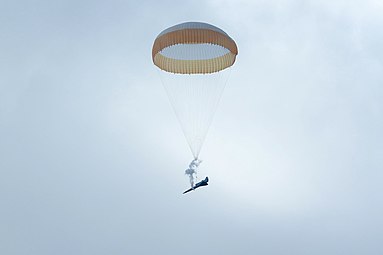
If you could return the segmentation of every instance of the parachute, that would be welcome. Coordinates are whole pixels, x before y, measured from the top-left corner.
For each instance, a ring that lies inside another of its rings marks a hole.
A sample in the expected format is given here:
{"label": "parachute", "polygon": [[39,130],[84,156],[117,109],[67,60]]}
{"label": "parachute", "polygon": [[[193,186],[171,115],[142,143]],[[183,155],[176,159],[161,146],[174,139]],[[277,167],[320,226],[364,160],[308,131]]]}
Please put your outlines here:
{"label": "parachute", "polygon": [[159,68],[161,79],[192,153],[196,160],[199,155],[215,112],[225,87],[228,76],[230,72],[230,67],[234,64],[238,52],[236,44],[224,31],[210,24],[198,22],[186,22],[171,27],[161,32],[155,40],[152,49],[152,58],[154,65]]}

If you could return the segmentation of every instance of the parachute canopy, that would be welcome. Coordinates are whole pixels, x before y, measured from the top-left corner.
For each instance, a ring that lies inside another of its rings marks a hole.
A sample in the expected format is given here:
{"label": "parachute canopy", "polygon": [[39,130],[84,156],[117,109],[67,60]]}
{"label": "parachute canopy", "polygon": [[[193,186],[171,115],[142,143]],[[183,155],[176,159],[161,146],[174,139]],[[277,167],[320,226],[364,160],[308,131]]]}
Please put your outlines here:
{"label": "parachute canopy", "polygon": [[176,25],[169,28],[160,33],[155,40],[152,50],[152,58],[155,65],[161,69],[168,72],[182,74],[205,74],[217,72],[233,65],[235,61],[238,52],[236,44],[224,31],[210,24],[198,22],[188,22]]}
{"label": "parachute canopy", "polygon": [[180,123],[184,134],[194,157],[197,159],[205,139],[216,109],[226,84],[230,68],[234,64],[238,52],[236,44],[225,32],[218,28],[209,24],[197,22],[188,22],[173,26],[165,30],[158,35],[154,42],[152,50],[152,59],[154,63],[161,71],[159,71],[162,82],[178,119]]}

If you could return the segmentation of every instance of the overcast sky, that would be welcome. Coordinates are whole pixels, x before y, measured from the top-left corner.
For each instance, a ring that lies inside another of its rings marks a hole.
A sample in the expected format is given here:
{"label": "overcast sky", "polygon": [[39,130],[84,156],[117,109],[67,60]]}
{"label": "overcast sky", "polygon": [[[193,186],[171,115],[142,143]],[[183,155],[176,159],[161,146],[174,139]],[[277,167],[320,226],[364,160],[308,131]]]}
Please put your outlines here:
{"label": "overcast sky", "polygon": [[[0,255],[159,254],[297,254],[383,254],[383,137],[383,2],[379,0],[331,1],[246,0],[242,1],[148,1],[0,0]],[[200,21],[219,26],[237,42],[239,54],[200,156],[204,160],[199,173],[210,178],[210,186],[182,196],[189,184],[184,172],[192,156],[151,59],[151,47],[156,36],[167,27],[186,21]]]}

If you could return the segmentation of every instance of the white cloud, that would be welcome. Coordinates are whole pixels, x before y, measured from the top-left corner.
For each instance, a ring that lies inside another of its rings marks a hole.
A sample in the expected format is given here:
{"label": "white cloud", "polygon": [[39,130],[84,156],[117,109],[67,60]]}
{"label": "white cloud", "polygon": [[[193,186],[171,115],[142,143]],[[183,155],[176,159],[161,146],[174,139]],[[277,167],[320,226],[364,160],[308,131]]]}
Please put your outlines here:
{"label": "white cloud", "polygon": [[[195,238],[197,247],[211,253],[234,254],[278,254],[288,249],[297,254],[380,253],[382,198],[381,180],[383,111],[382,96],[382,6],[380,1],[187,1],[182,3],[147,1],[136,3],[119,1],[83,3],[35,1],[29,4],[7,3],[0,11],[2,33],[0,72],[0,174],[1,222],[0,237],[6,244],[0,246],[0,253],[9,254],[96,253],[193,253],[183,235]],[[201,155],[203,162],[200,175],[208,175],[211,180],[209,186],[188,196],[180,195],[189,182],[183,171],[191,159],[191,155],[152,63],[150,53],[153,40],[163,28],[188,20],[208,21],[222,28],[238,42],[239,55]]]}

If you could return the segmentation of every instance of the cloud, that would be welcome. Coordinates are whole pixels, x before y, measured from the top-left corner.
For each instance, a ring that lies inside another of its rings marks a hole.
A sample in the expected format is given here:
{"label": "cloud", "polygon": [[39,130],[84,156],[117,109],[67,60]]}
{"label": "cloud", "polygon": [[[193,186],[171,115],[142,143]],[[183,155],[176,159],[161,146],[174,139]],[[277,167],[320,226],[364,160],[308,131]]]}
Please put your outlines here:
{"label": "cloud", "polygon": [[[278,254],[288,249],[295,254],[380,253],[381,195],[382,135],[382,94],[381,5],[379,1],[319,1],[187,1],[182,3],[149,1],[135,3],[120,1],[103,2],[43,1],[3,3],[0,13],[2,35],[0,57],[0,163],[1,237],[0,254],[54,254],[156,253],[179,254],[199,249],[212,253],[233,254]],[[199,174],[209,176],[209,186],[188,196],[180,195],[188,184],[184,171],[192,157],[151,60],[150,49],[157,34],[166,27],[188,20],[207,21],[222,28],[239,43],[239,55],[201,154],[203,161]],[[188,242],[192,236],[195,244]]]}

